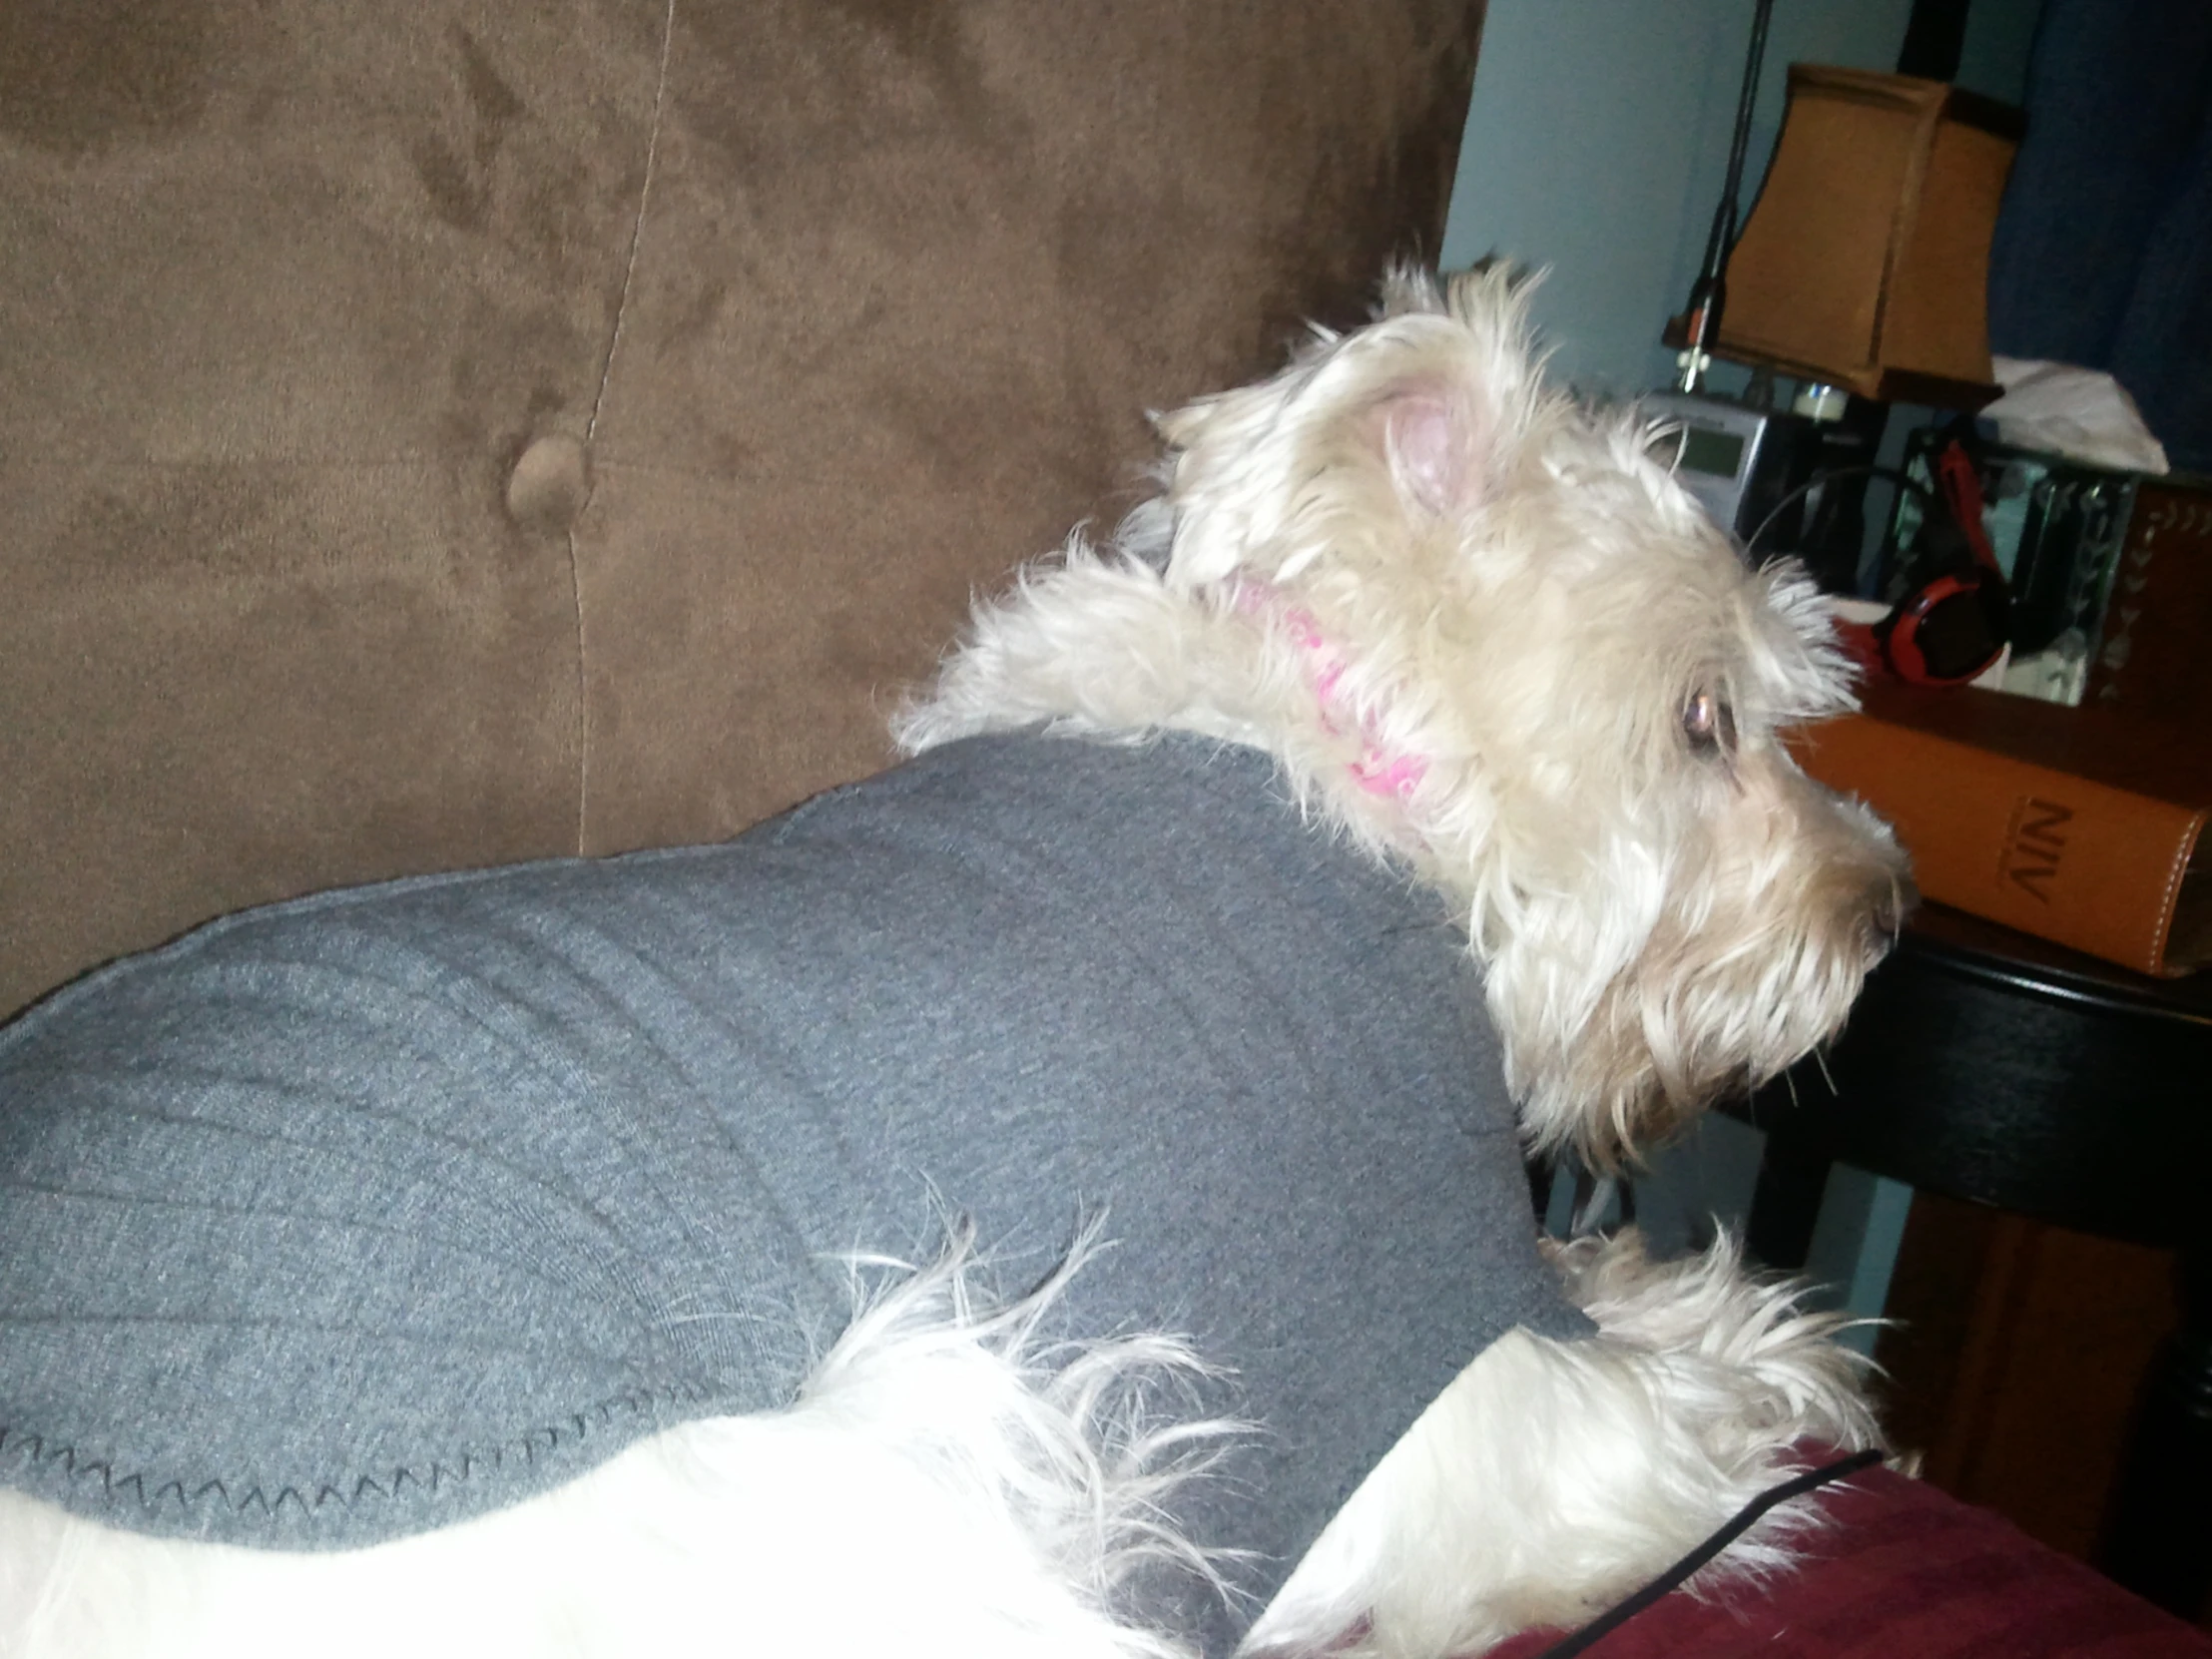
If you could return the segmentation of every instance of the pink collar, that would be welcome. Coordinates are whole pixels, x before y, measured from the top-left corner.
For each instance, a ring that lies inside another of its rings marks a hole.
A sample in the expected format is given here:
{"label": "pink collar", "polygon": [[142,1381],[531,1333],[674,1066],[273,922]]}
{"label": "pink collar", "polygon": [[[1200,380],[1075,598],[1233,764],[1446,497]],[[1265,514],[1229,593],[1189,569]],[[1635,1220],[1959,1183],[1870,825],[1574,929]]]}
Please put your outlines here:
{"label": "pink collar", "polygon": [[1324,728],[1334,735],[1342,735],[1348,726],[1356,728],[1362,741],[1361,755],[1347,767],[1356,783],[1369,794],[1406,804],[1426,775],[1427,763],[1419,757],[1392,753],[1374,735],[1367,722],[1347,713],[1337,693],[1348,665],[1341,651],[1328,640],[1314,614],[1307,608],[1287,602],[1279,589],[1262,579],[1241,576],[1232,582],[1232,600],[1238,611],[1275,620],[1309,659],[1309,672],[1321,710]]}

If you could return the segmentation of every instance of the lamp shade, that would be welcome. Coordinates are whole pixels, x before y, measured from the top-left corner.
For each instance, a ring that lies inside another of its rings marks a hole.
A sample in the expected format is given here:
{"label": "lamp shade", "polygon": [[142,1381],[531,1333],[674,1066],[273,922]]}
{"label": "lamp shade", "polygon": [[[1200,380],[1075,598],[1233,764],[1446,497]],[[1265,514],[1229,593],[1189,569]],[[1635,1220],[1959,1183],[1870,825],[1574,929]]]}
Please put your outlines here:
{"label": "lamp shade", "polygon": [[1827,66],[1796,64],[1789,70],[1787,111],[1767,180],[1729,262],[1716,350],[1719,354],[1842,386],[1864,397],[1971,410],[1995,398],[1985,319],[1988,252],[2006,178],[2024,126],[2020,111],[1940,82]]}

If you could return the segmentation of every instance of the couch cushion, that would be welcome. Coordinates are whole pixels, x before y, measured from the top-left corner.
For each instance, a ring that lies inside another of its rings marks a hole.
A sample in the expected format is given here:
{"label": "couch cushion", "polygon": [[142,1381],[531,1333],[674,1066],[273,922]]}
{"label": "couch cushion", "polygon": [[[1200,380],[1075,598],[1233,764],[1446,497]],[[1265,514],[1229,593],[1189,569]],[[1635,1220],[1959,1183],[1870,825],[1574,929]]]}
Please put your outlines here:
{"label": "couch cushion", "polygon": [[0,622],[0,1013],[93,962],[240,905],[371,876],[717,836],[882,761],[881,706],[948,642],[971,591],[1125,496],[1148,449],[1141,414],[1268,365],[1306,314],[1346,319],[1386,255],[1436,244],[1481,10],[1460,0],[1313,0],[1273,7],[783,0],[427,0],[400,9],[171,0],[28,0],[0,10],[0,491],[10,510]]}
{"label": "couch cushion", "polygon": [[[1591,1659],[1658,1659],[1690,1654],[1712,1659],[2212,1659],[2212,1639],[2115,1586],[2086,1566],[2040,1545],[1991,1512],[1963,1504],[1931,1485],[1878,1468],[1855,1476],[1820,1499],[1833,1524],[1811,1539],[1805,1565],[1764,1589],[1740,1588],[1707,1602],[1678,1591],[1635,1617],[1590,1648]],[[1541,1659],[1562,1633],[1527,1633],[1489,1651],[1488,1659]]]}

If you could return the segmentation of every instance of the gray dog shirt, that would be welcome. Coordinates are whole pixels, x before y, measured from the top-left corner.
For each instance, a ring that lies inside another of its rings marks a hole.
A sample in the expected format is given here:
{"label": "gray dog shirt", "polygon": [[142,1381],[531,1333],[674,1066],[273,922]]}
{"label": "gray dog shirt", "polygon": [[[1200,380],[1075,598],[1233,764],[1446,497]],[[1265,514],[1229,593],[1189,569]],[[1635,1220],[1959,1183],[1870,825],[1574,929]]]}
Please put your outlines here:
{"label": "gray dog shirt", "polygon": [[[1207,1406],[1251,1417],[1263,1430],[1181,1497],[1175,1518],[1202,1542],[1256,1551],[1240,1583],[1263,1603],[1372,1465],[1458,1371],[1509,1327],[1574,1338],[1590,1331],[1538,1260],[1513,1123],[1465,946],[1435,898],[1301,820],[1263,755],[1181,738],[1131,749],[1020,734],[957,743],[720,845],[409,880],[243,913],[87,977],[0,1030],[0,1478],[78,1512],[147,1532],[296,1549],[363,1546],[497,1508],[576,1475],[649,1431],[692,1417],[784,1405],[850,1306],[842,1252],[928,1250],[949,1211],[1034,1280],[1096,1212],[1115,1243],[1077,1275],[1058,1310],[1068,1332],[1180,1331],[1234,1376]],[[1224,1653],[1250,1615],[1173,1609]]]}

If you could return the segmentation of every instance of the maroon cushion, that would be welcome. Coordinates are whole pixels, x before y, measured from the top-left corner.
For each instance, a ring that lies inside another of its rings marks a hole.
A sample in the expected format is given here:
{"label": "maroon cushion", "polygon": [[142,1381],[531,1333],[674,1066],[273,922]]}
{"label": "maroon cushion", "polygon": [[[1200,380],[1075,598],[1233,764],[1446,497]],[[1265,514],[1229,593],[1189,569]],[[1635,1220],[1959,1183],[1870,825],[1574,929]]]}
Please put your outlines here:
{"label": "maroon cushion", "polygon": [[[1826,1499],[1834,1524],[1814,1539],[1803,1567],[1765,1590],[1742,1588],[1715,1603],[1673,1593],[1589,1648],[1590,1659],[1643,1659],[1694,1654],[1701,1659],[1774,1659],[1777,1654],[1894,1659],[2029,1659],[2055,1655],[2116,1659],[2202,1659],[2212,1655],[2212,1639],[2114,1585],[2091,1569],[2038,1543],[1995,1514],[1968,1506],[1922,1482],[1877,1468],[1855,1476]],[[1493,1649],[1489,1659],[1537,1659],[1561,1634],[1532,1631]]]}

